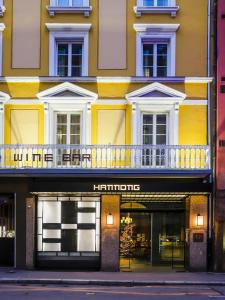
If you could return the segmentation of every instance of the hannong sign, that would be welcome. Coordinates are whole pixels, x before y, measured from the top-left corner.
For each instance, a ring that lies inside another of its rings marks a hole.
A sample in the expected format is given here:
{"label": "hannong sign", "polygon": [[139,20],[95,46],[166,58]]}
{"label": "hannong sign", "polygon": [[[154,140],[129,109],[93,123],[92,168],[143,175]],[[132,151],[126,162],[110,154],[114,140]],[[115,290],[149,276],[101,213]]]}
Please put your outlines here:
{"label": "hannong sign", "polygon": [[94,184],[93,187],[93,191],[126,191],[139,191],[141,190],[141,186],[138,184]]}

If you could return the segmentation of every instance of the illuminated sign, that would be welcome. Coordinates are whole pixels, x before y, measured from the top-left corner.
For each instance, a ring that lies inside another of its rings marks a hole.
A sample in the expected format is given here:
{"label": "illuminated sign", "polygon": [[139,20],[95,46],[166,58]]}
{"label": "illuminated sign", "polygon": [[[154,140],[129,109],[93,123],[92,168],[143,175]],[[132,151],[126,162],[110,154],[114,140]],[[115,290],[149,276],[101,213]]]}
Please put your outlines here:
{"label": "illuminated sign", "polygon": [[124,184],[99,184],[97,185],[93,185],[93,190],[96,191],[140,191],[141,189],[140,185]]}

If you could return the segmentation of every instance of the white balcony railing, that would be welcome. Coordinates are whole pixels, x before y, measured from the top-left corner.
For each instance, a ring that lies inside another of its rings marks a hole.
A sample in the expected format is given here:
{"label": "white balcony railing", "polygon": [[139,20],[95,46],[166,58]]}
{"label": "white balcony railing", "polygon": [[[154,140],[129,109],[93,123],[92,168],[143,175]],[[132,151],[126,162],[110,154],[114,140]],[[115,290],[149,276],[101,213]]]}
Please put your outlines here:
{"label": "white balcony railing", "polygon": [[86,16],[89,16],[90,12],[92,9],[92,7],[90,5],[89,0],[50,0],[50,4],[47,8],[49,12],[50,16],[54,16],[56,12],[57,13],[82,13]]}
{"label": "white balcony railing", "polygon": [[210,170],[210,146],[182,145],[177,146],[169,145],[159,145],[155,146],[151,145],[0,145],[0,169],[62,169],[141,169],[153,169],[202,170]]}

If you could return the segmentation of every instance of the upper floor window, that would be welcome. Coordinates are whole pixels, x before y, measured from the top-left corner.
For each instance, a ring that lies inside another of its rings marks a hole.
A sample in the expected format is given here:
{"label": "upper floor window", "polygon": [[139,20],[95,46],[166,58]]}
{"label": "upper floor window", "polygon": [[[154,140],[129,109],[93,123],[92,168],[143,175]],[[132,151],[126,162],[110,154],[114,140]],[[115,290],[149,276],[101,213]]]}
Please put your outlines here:
{"label": "upper floor window", "polygon": [[68,7],[68,6],[77,7],[81,7],[85,6],[84,3],[85,5],[85,1],[81,0],[56,0],[56,2],[57,6]]}
{"label": "upper floor window", "polygon": [[3,15],[6,9],[4,5],[3,4],[3,0],[0,0],[0,16],[4,16]]}
{"label": "upper floor window", "polygon": [[49,76],[58,76],[65,77],[70,76],[75,77],[84,76],[88,76],[88,33],[91,27],[91,24],[82,24],[72,23],[68,24],[62,23],[47,23],[46,25],[49,31]]}
{"label": "upper floor window", "polygon": [[169,6],[169,0],[143,0],[143,6],[163,6],[161,7],[165,6]]}
{"label": "upper floor window", "polygon": [[167,56],[168,48],[167,44],[163,43],[144,43],[143,46],[143,75],[147,77],[166,77],[167,75],[167,65],[168,67],[167,60]]}
{"label": "upper floor window", "polygon": [[73,76],[75,77],[82,76],[82,61],[83,47],[82,43],[77,42],[58,42],[57,45],[57,75],[60,76],[64,77],[69,76]]}
{"label": "upper floor window", "polygon": [[136,14],[137,17],[139,17],[143,14],[141,13],[149,13],[147,14],[154,13],[167,13],[172,15],[170,16],[176,16],[177,11],[179,10],[179,6],[176,5],[176,0],[137,0],[137,4],[134,8],[134,10]]}
{"label": "upper floor window", "polygon": [[160,77],[175,76],[176,64],[176,31],[179,27],[179,24],[134,24],[134,28],[137,32],[136,41],[136,76],[156,77]]}
{"label": "upper floor window", "polygon": [[85,16],[89,16],[90,12],[91,12],[92,8],[90,5],[89,0],[50,0],[50,4],[47,8],[49,12],[50,16],[54,16],[56,12],[57,13],[81,13],[85,15]]}

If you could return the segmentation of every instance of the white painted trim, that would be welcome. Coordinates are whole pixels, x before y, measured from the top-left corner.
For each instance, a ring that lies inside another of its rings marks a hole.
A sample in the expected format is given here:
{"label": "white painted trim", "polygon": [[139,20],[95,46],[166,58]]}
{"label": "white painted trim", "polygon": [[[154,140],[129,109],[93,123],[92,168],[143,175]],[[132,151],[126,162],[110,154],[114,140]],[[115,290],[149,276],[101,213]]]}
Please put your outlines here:
{"label": "white painted trim", "polygon": [[186,77],[185,79],[185,83],[209,83],[213,82],[213,77]]}
{"label": "white painted trim", "polygon": [[0,76],[2,76],[2,68],[3,52],[3,37],[2,37],[4,29],[5,29],[5,25],[2,23],[0,23]]}
{"label": "white painted trim", "polygon": [[104,105],[104,104],[111,105],[123,105],[128,104],[128,101],[123,99],[107,100],[109,99],[98,99],[95,103],[95,104],[99,104]]}
{"label": "white painted trim", "polygon": [[46,26],[50,32],[52,31],[56,32],[57,31],[61,32],[61,31],[65,32],[67,31],[72,32],[70,31],[77,32],[89,32],[91,28],[92,24],[88,23],[89,24],[81,23],[45,23]]}
{"label": "white painted trim", "polygon": [[134,6],[134,11],[137,17],[141,17],[142,14],[171,14],[172,18],[173,16],[174,18],[179,10],[179,6],[167,6],[163,7],[155,6],[157,7],[150,6],[152,7],[142,6]]}
{"label": "white painted trim", "polygon": [[18,105],[30,105],[28,104],[33,105],[42,104],[42,102],[40,100],[36,99],[37,100],[33,99],[10,99],[7,103],[7,104]]}
{"label": "white painted trim", "polygon": [[37,94],[37,98],[45,101],[49,99],[50,100],[60,100],[63,98],[61,97],[55,97],[54,94],[63,93],[61,92],[69,91],[75,94],[79,94],[81,96],[79,97],[65,97],[65,99],[69,100],[78,99],[82,100],[86,99],[94,101],[98,98],[98,95],[97,94],[90,91],[74,84],[67,82],[65,82],[56,86],[43,91]]}
{"label": "white painted trim", "polygon": [[10,96],[9,95],[5,93],[0,91],[0,144],[4,144],[4,107],[5,103],[9,101],[10,100]]}
{"label": "white painted trim", "polygon": [[157,77],[152,78],[144,77],[91,77],[84,77],[86,78],[78,77],[74,77],[68,78],[51,76],[47,77],[25,77],[21,76],[17,77],[9,76],[4,77],[0,78],[0,82],[21,82],[35,82],[33,83],[38,82],[36,83],[43,82],[58,82],[65,81],[65,79],[70,80],[74,82],[89,82],[108,83],[112,82],[121,83],[144,82],[154,81],[169,82],[175,82],[198,83],[211,83],[214,79],[211,77]]}
{"label": "white painted trim", "polygon": [[180,26],[180,24],[134,24],[133,27],[136,32],[150,32],[158,34],[156,33],[158,32],[164,32],[175,33],[178,29]]}
{"label": "white painted trim", "polygon": [[184,100],[182,103],[182,105],[208,105],[208,100]]}
{"label": "white painted trim", "polygon": [[175,76],[176,68],[176,32],[180,25],[178,24],[134,24],[134,28],[136,31],[136,76],[143,76],[143,41],[149,40],[154,42],[167,41],[168,45],[168,57],[167,76]]}
{"label": "white painted trim", "polygon": [[[186,98],[186,94],[183,93],[167,86],[157,82],[156,82],[134,91],[128,94],[126,94],[125,98],[128,100],[134,101],[141,100],[147,100],[151,101],[152,100],[156,101],[160,98],[160,99],[168,101],[170,100],[174,102],[173,100],[177,101],[178,99],[183,100]],[[168,97],[162,98],[158,97],[143,97],[142,99],[142,96],[149,93],[153,92],[156,91],[164,94],[170,96]]]}
{"label": "white painted trim", "polygon": [[89,41],[88,32],[57,32],[59,31],[53,32],[52,30],[49,35],[49,76],[56,76],[57,74],[57,69],[56,71],[57,63],[57,44],[56,46],[57,40],[67,38],[71,40],[80,40],[80,38],[83,42],[83,46],[82,65],[82,76],[88,76],[88,51],[89,45],[88,47]]}
{"label": "white painted trim", "polygon": [[50,16],[55,16],[56,13],[69,13],[84,14],[85,17],[89,17],[91,10],[92,12],[92,7],[75,7],[77,8],[71,7],[52,7],[48,6],[46,7],[48,11]]}

